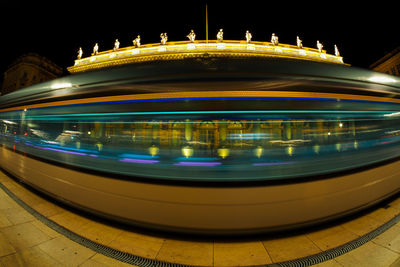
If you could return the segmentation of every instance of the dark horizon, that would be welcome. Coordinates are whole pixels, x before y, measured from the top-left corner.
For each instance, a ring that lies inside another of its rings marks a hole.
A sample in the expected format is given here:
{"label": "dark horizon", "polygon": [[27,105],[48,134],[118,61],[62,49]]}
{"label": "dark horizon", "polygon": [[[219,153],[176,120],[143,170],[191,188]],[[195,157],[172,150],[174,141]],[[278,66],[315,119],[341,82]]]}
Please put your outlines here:
{"label": "dark horizon", "polygon": [[[99,43],[100,51],[111,49],[117,37],[121,47],[131,46],[134,38],[140,33],[143,44],[160,42],[159,36],[161,32],[167,32],[169,41],[187,40],[186,35],[193,29],[198,40],[205,39],[205,1],[181,4],[177,3],[156,3],[150,2],[133,4],[129,2],[109,4],[81,2],[73,0],[63,5],[58,2],[46,5],[20,0],[1,4],[4,15],[1,19],[3,25],[8,25],[3,31],[2,51],[6,51],[0,65],[1,77],[11,63],[21,55],[32,52],[46,57],[64,69],[73,64],[80,46],[84,51],[83,57],[89,56],[95,43]],[[208,1],[209,39],[213,39],[220,28],[224,28],[224,40],[244,40],[244,35],[247,29],[252,33],[254,41],[270,41],[271,34],[275,33],[279,38],[280,43],[295,44],[297,35],[303,40],[303,46],[315,48],[317,39],[323,44],[328,53],[334,54],[333,46],[337,45],[345,63],[364,68],[370,65],[400,45],[400,36],[392,33],[397,24],[394,8],[383,6],[344,6],[337,3],[337,6],[296,4],[288,3],[284,4],[272,3],[261,6],[254,2],[244,5],[219,1],[215,3]],[[385,20],[380,19],[385,15]]]}

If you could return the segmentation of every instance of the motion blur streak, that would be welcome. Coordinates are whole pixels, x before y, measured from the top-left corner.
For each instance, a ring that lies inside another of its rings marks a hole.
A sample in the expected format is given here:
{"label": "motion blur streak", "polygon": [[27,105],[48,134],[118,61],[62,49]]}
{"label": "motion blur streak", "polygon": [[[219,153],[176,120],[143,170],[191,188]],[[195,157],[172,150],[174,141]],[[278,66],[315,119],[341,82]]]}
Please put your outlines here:
{"label": "motion blur streak", "polygon": [[[14,111],[1,114],[0,126],[0,141],[4,146],[42,158],[94,170],[134,176],[156,177],[164,179],[210,181],[268,180],[322,174],[371,164],[375,162],[400,156],[399,118],[394,110],[347,110],[343,112],[324,110],[304,110],[218,111],[129,113],[123,112],[95,113],[80,113],[81,107],[68,107],[68,114],[52,114],[52,109],[40,110]],[[130,104],[126,103],[117,105],[119,110]],[[112,108],[101,102],[99,108]],[[175,115],[175,117],[161,118],[166,115]],[[313,98],[310,103],[319,104]],[[55,116],[58,120],[47,120]]]}
{"label": "motion blur streak", "polygon": [[76,74],[26,88],[0,97],[0,167],[32,186],[68,204],[113,219],[144,227],[192,233],[232,234],[257,233],[299,227],[333,219],[368,207],[400,191],[400,78],[339,64],[279,57],[247,57],[243,54],[227,57],[202,54],[195,58],[141,62]]}

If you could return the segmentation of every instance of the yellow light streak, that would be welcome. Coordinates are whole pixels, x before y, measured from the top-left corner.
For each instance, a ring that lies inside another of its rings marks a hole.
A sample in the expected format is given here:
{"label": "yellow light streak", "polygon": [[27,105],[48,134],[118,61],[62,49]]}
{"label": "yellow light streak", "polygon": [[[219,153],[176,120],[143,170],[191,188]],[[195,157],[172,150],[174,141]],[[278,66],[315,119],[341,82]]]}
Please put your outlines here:
{"label": "yellow light streak", "polygon": [[[400,103],[400,99],[381,97],[360,95],[342,94],[330,93],[308,92],[284,91],[202,91],[186,92],[176,91],[178,92],[156,93],[123,95],[85,98],[50,102],[14,107],[10,108],[0,109],[0,112],[5,112],[10,111],[48,107],[67,105],[93,103],[117,101],[139,100],[158,99],[166,99],[171,98],[175,99],[184,98],[202,98],[206,95],[208,97],[290,97],[313,98],[345,99],[350,100],[378,101],[383,102],[396,103]],[[400,112],[397,114],[390,114],[393,116],[400,114]]]}

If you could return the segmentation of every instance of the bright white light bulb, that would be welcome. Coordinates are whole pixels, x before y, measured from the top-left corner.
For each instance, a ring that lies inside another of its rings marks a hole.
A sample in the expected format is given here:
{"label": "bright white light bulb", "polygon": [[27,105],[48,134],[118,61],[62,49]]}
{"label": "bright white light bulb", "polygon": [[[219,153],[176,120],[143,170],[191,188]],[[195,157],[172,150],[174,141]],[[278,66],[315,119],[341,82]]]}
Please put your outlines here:
{"label": "bright white light bulb", "polygon": [[61,82],[59,83],[55,83],[51,85],[51,89],[55,89],[68,88],[72,87],[72,84],[68,82]]}

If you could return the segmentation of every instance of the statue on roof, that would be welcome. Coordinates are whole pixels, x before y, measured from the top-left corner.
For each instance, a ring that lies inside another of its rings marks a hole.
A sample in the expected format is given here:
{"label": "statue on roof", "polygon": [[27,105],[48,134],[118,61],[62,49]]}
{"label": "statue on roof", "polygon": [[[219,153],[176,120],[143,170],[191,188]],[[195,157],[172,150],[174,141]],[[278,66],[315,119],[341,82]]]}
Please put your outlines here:
{"label": "statue on roof", "polygon": [[297,37],[297,46],[300,50],[301,49],[303,48],[302,41],[299,37],[298,35]]}
{"label": "statue on roof", "polygon": [[83,52],[81,46],[78,51],[77,59],[81,59],[82,57]]}
{"label": "statue on roof", "polygon": [[278,36],[275,35],[275,33],[272,33],[271,39],[271,43],[276,46],[279,44],[278,40]]}
{"label": "statue on roof", "polygon": [[165,45],[168,39],[167,34],[168,33],[161,33],[160,36],[161,40],[161,44]]}
{"label": "statue on roof", "polygon": [[319,52],[322,53],[323,45],[323,44],[318,41],[320,40],[317,40],[317,47]]}
{"label": "statue on roof", "polygon": [[220,42],[224,41],[223,40],[223,28],[222,30],[221,28],[217,34],[217,40]]}
{"label": "statue on roof", "polygon": [[141,42],[140,35],[138,35],[133,41],[133,46],[136,46],[134,47],[139,48],[141,44],[140,40]]}
{"label": "statue on roof", "polygon": [[191,31],[187,36],[188,39],[189,37],[190,42],[194,43],[193,42],[195,41],[196,35],[194,32],[193,28]]}
{"label": "statue on roof", "polygon": [[252,38],[252,34],[247,30],[245,36],[247,43],[250,43]]}
{"label": "statue on roof", "polygon": [[336,44],[334,45],[335,55],[339,57],[340,55],[340,53]]}
{"label": "statue on roof", "polygon": [[116,51],[119,49],[120,43],[117,38],[115,41],[113,50]]}
{"label": "statue on roof", "polygon": [[96,43],[93,49],[93,54],[91,55],[97,55],[98,53],[99,48],[98,43]]}

